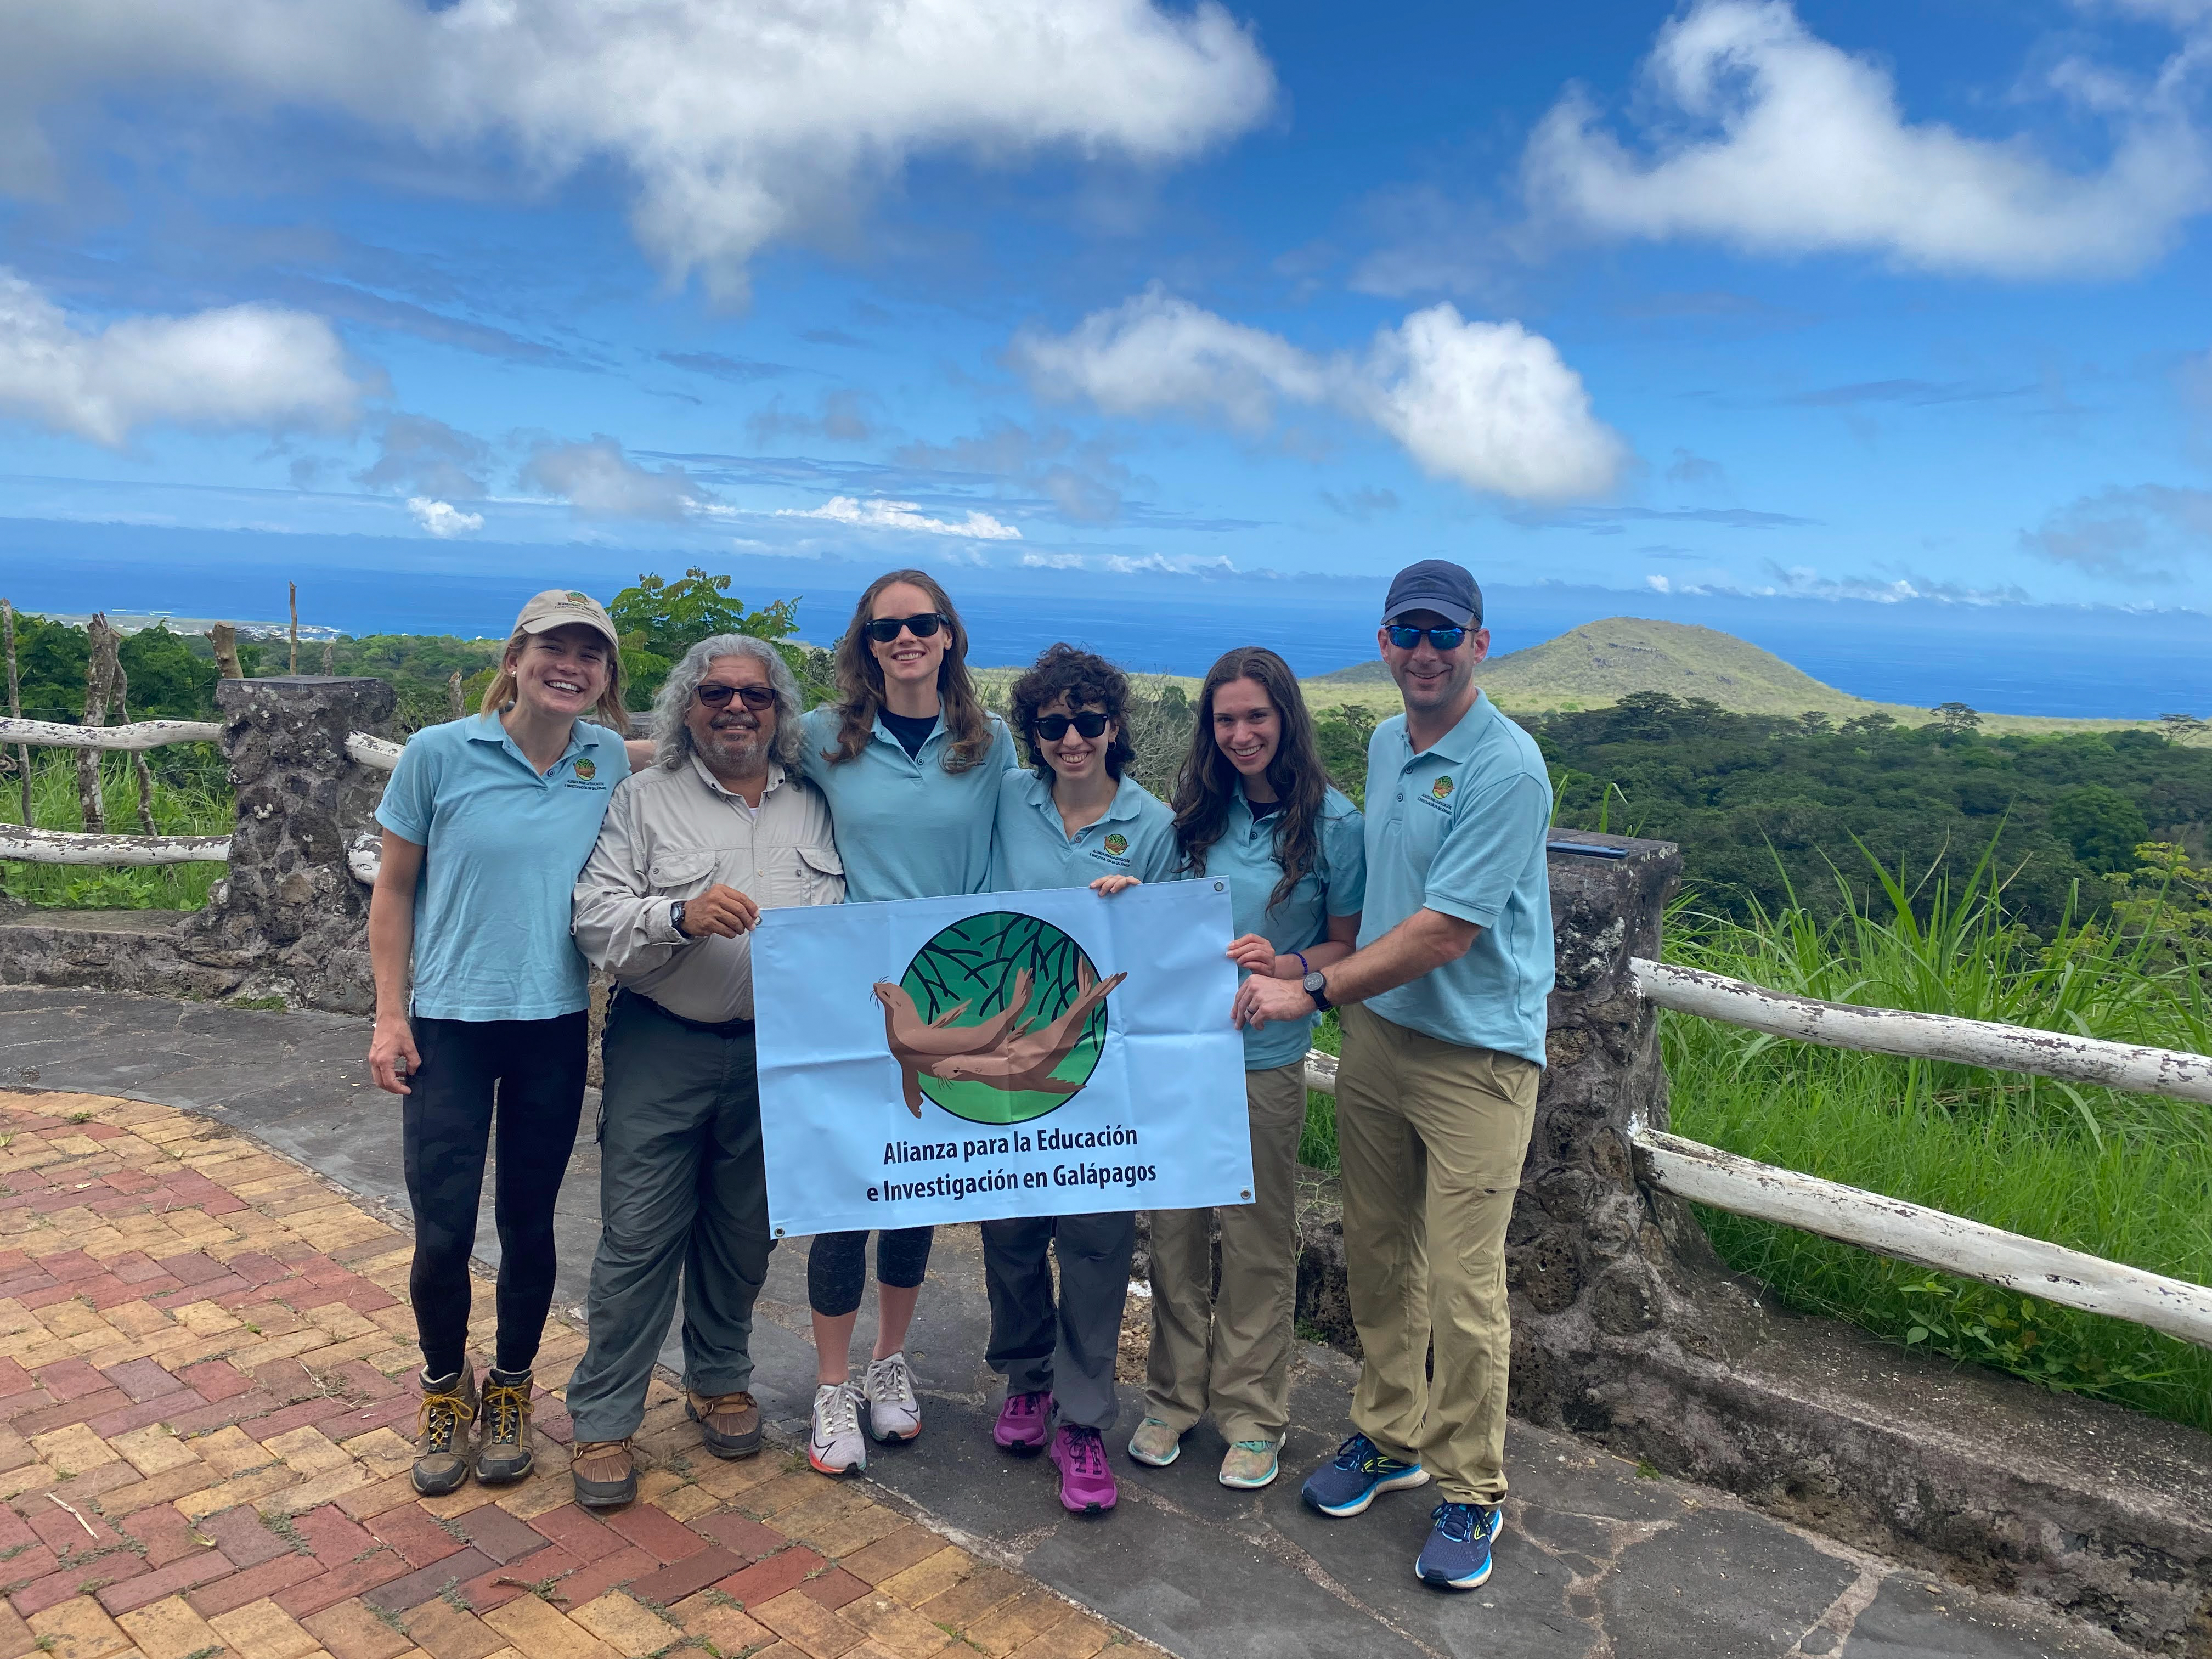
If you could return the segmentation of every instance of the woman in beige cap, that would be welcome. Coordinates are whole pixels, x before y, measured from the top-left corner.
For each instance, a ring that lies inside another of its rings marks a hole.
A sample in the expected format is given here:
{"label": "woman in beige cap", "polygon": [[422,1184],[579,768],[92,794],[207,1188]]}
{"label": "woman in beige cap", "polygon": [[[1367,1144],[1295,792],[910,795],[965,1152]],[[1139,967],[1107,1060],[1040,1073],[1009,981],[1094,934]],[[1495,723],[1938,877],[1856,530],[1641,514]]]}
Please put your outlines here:
{"label": "woman in beige cap", "polygon": [[[530,1473],[531,1373],[555,1282],[554,1206],[574,1141],[586,1075],[587,967],[570,939],[571,890],[595,842],[611,792],[629,773],[617,638],[605,611],[584,592],[549,589],[525,605],[477,714],[425,729],[409,740],[376,814],[385,833],[368,926],[377,1011],[369,1060],[376,1086],[403,1097],[404,1166],[416,1231],[410,1291],[425,1364],[414,1486],[427,1496],[453,1491],[474,1471],[482,1482],[516,1481]],[[471,1297],[469,1271],[487,1151],[496,1131],[495,1217],[501,1248],[495,1361],[480,1390],[465,1351]],[[482,1415],[482,1443],[471,1449],[471,1423]]]}

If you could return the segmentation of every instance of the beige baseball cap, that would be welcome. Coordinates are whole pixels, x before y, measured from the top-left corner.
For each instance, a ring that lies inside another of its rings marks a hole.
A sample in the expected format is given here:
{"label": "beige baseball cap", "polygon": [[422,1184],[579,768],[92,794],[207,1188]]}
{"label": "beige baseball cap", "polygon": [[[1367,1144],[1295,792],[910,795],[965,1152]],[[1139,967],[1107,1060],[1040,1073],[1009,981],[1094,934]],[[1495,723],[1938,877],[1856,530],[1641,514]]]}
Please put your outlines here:
{"label": "beige baseball cap", "polygon": [[523,607],[515,623],[515,631],[536,635],[563,626],[583,625],[594,629],[605,637],[611,647],[619,649],[619,636],[605,608],[586,593],[573,590],[546,590],[533,596]]}

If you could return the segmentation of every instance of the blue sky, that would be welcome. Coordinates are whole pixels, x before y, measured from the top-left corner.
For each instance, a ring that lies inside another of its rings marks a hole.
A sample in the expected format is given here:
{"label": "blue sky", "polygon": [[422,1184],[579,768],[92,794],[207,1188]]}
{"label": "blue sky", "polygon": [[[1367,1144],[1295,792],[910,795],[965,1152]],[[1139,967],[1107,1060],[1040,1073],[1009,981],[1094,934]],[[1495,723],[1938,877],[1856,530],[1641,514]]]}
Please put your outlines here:
{"label": "blue sky", "polygon": [[974,568],[1365,574],[1442,553],[1501,583],[1981,604],[2212,607],[2212,388],[2205,215],[2212,202],[2212,4],[2204,0],[1767,4],[1157,8],[1133,0],[829,5],[276,0],[82,0],[15,13],[0,95],[0,509],[19,556],[38,551],[40,521],[75,521],[68,545],[158,568],[176,528],[295,535],[306,563],[403,560],[412,571],[568,580],[571,568],[794,557]]}

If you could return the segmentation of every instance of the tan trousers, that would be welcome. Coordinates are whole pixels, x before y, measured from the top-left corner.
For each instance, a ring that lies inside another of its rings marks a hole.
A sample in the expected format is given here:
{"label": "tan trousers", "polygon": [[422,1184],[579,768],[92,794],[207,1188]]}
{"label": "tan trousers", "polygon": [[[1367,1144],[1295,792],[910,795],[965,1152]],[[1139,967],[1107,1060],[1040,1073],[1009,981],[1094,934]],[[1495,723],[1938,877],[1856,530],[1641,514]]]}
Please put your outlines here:
{"label": "tan trousers", "polygon": [[1212,1291],[1209,1210],[1154,1211],[1151,1224],[1152,1338],[1145,1411],[1184,1432],[1210,1411],[1227,1440],[1282,1442],[1286,1433],[1297,1257],[1296,1157],[1305,1117],[1304,1060],[1291,1065],[1246,1073],[1255,1202],[1221,1209],[1221,1274],[1218,1295]]}
{"label": "tan trousers", "polygon": [[[1530,1135],[1541,1068],[1521,1057],[1442,1042],[1355,1006],[1344,1009],[1337,1116],[1349,1298],[1364,1357],[1352,1412],[1353,1425],[1390,1456],[1423,1463],[1448,1501],[1496,1505],[1507,1491],[1503,1463],[1510,1339],[1504,1255],[1504,1237]],[[1426,1364],[1433,1340],[1433,1384]]]}

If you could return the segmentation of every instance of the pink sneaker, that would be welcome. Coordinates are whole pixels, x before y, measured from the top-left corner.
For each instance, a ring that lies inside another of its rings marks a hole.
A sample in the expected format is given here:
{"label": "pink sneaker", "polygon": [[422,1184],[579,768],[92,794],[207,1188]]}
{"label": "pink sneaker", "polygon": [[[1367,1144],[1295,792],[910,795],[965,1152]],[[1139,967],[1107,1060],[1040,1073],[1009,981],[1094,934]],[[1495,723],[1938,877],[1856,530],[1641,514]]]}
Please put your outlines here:
{"label": "pink sneaker", "polygon": [[1008,1395],[994,1425],[994,1439],[1000,1448],[1023,1455],[1033,1455],[1046,1446],[1055,1405],[1050,1392],[1012,1392]]}
{"label": "pink sneaker", "polygon": [[1097,1514],[1114,1508],[1118,1498],[1117,1485],[1106,1459],[1100,1432],[1093,1428],[1062,1425],[1051,1446],[1051,1457],[1060,1474],[1060,1498],[1065,1508],[1076,1514]]}

